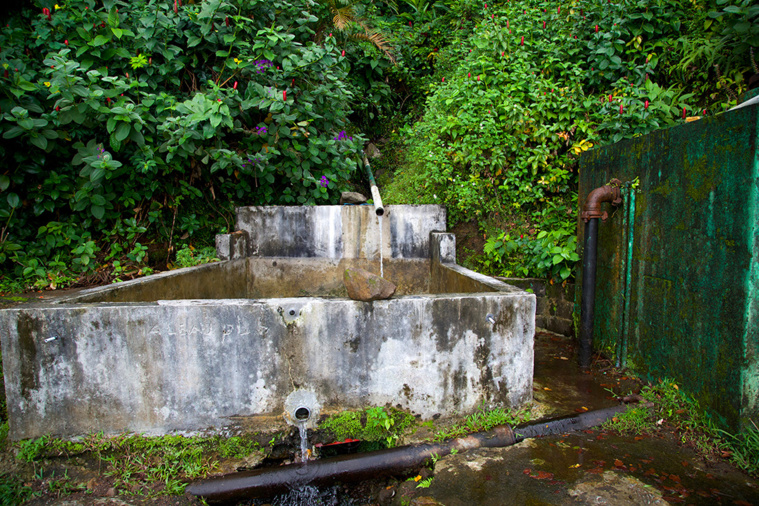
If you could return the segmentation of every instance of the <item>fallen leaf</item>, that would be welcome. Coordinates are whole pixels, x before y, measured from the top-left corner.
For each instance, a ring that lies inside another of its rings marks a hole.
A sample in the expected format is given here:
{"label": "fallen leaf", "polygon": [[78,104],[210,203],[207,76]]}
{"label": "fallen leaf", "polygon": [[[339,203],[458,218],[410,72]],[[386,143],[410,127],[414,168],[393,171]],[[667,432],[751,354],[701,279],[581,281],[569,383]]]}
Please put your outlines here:
{"label": "fallen leaf", "polygon": [[614,462],[615,467],[624,467],[624,464],[621,460],[617,459]]}
{"label": "fallen leaf", "polygon": [[553,473],[551,473],[544,471],[539,471],[537,475],[532,477],[540,480],[545,479],[552,479],[553,477]]}
{"label": "fallen leaf", "polygon": [[542,388],[547,391],[551,391],[551,388],[547,387]]}
{"label": "fallen leaf", "polygon": [[578,468],[582,465],[579,463],[569,466],[571,468]]}
{"label": "fallen leaf", "polygon": [[723,450],[720,453],[721,457],[726,458],[730,457],[732,454],[732,452],[731,451]]}
{"label": "fallen leaf", "polygon": [[683,467],[687,467],[689,464],[688,462],[684,460],[684,461],[681,462],[681,463]]}
{"label": "fallen leaf", "polygon": [[569,360],[569,358],[562,356],[560,357],[558,357],[562,360]]}
{"label": "fallen leaf", "polygon": [[530,473],[531,475],[531,469],[527,468],[523,470],[523,474],[529,475]]}
{"label": "fallen leaf", "polygon": [[678,475],[670,474],[669,477],[669,479],[678,483],[682,482],[681,481],[680,477]]}

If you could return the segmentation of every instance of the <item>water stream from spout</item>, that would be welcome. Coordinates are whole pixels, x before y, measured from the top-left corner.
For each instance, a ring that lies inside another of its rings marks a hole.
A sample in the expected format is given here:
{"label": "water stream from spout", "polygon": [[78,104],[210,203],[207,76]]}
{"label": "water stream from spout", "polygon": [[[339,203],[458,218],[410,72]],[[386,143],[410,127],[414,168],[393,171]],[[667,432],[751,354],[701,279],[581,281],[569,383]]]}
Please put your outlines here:
{"label": "water stream from spout", "polygon": [[383,217],[382,215],[378,215],[379,235],[379,242],[380,264],[380,277],[384,277],[383,262]]}
{"label": "water stream from spout", "polygon": [[304,420],[297,423],[299,429],[300,437],[301,460],[304,464],[308,462],[308,447],[307,424],[307,420]]}

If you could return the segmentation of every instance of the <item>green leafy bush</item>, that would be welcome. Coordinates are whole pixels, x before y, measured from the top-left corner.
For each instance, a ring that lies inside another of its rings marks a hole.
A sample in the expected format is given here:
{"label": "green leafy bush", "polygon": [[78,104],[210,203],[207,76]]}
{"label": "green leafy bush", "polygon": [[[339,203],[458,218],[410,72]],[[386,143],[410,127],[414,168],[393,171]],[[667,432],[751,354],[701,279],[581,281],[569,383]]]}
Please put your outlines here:
{"label": "green leafy bush", "polygon": [[170,246],[177,238],[193,236],[208,243],[225,221],[229,224],[235,204],[311,204],[335,201],[354,173],[364,137],[351,129],[349,118],[357,84],[349,84],[350,64],[333,36],[316,41],[319,20],[328,16],[325,8],[308,0],[276,1],[209,0],[175,8],[169,1],[71,0],[44,14],[45,1],[10,18],[0,35],[0,61],[3,85],[0,97],[0,161],[6,169],[0,176],[0,253],[3,281],[20,278],[39,287],[67,283],[79,276],[93,274],[101,262],[143,265],[150,259],[138,252],[127,258],[138,244],[120,222]]}
{"label": "green leafy bush", "polygon": [[[450,222],[474,221],[490,237],[486,260],[491,271],[552,275],[561,279],[571,276],[576,257],[568,238],[575,234],[572,218],[559,226],[546,223],[552,201],[564,206],[576,201],[577,159],[587,149],[685,122],[684,116],[719,113],[735,103],[735,95],[746,88],[741,75],[751,70],[748,50],[738,58],[728,56],[742,47],[738,41],[720,39],[724,23],[704,25],[710,18],[704,3],[676,0],[604,2],[593,0],[564,5],[535,0],[522,0],[499,4],[453,2],[450,15],[474,22],[473,30],[451,31],[451,43],[438,51],[435,79],[428,85],[424,116],[401,130],[409,164],[396,172],[393,183],[384,191],[385,202],[445,203]],[[693,56],[692,48],[711,46],[710,52]],[[754,16],[747,8],[739,15]],[[723,65],[718,73],[713,65]]]}

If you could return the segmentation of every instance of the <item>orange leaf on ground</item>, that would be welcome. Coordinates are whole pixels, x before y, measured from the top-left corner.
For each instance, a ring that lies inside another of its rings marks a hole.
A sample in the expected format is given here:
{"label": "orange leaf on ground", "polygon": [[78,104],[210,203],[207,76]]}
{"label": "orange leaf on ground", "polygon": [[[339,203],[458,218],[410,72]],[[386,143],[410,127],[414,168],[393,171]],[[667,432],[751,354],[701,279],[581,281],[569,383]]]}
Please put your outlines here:
{"label": "orange leaf on ground", "polygon": [[617,459],[614,462],[615,467],[624,467],[624,464],[621,460]]}
{"label": "orange leaf on ground", "polygon": [[553,473],[551,473],[543,471],[539,471],[537,475],[532,477],[540,480],[545,479],[552,479],[553,477]]}

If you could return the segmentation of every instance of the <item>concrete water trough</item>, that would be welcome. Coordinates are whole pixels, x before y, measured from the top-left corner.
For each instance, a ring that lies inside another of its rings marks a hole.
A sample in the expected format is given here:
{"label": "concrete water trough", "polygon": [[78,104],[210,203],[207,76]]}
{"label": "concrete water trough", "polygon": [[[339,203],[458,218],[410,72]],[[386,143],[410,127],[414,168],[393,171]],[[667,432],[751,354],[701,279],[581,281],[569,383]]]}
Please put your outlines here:
{"label": "concrete water trough", "polygon": [[[409,410],[425,419],[467,414],[482,406],[518,407],[532,398],[535,295],[458,266],[455,262],[455,236],[446,233],[445,209],[439,206],[389,206],[380,220],[369,206],[321,206],[317,207],[247,207],[238,209],[237,232],[216,238],[220,257],[228,260],[88,290],[52,302],[32,304],[0,311],[0,329],[11,439],[48,435],[73,436],[96,431],[160,434],[175,431],[225,430],[283,414],[285,399],[295,391],[311,391],[318,406],[308,406],[314,413],[388,404]],[[389,300],[362,302],[348,299],[342,283],[344,268],[354,265],[379,273],[380,247],[384,258],[384,277],[399,287]]]}

